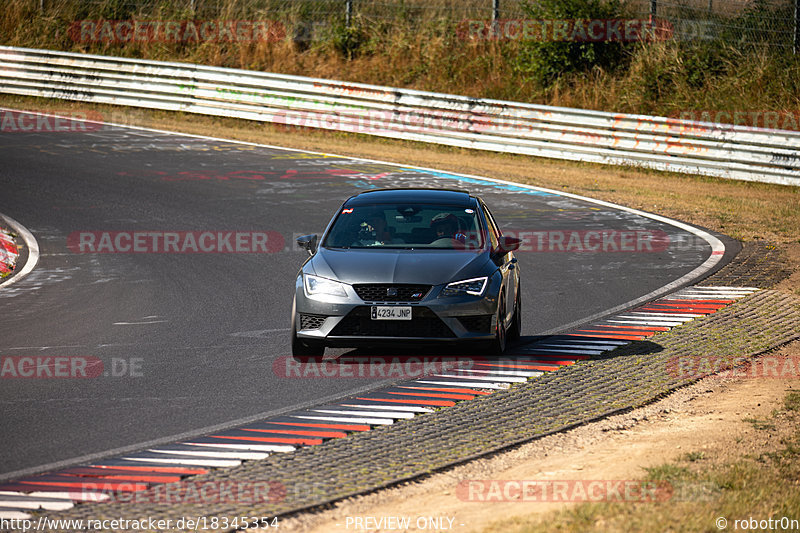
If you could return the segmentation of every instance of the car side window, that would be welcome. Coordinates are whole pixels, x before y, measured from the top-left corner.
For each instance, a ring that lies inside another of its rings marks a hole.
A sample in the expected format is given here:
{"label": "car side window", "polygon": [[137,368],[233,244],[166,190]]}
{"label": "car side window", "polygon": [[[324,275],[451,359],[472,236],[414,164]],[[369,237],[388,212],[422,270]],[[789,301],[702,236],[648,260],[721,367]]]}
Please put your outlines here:
{"label": "car side window", "polygon": [[482,211],[487,222],[488,230],[491,247],[493,250],[498,247],[499,243],[500,233],[493,218],[488,210],[485,205],[481,204]]}

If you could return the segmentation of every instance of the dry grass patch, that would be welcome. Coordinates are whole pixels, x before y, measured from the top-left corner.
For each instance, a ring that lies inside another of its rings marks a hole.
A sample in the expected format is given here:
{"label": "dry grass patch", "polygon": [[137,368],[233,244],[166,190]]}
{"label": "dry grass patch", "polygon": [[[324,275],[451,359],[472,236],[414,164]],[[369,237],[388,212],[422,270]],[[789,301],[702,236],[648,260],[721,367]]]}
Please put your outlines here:
{"label": "dry grass patch", "polygon": [[704,531],[753,529],[750,519],[755,519],[757,525],[762,520],[784,521],[782,526],[773,526],[767,529],[797,530],[800,519],[800,493],[797,489],[800,472],[800,432],[797,425],[800,420],[800,391],[787,392],[782,406],[774,411],[768,420],[753,421],[755,434],[737,439],[736,456],[720,463],[713,454],[690,452],[675,461],[646,469],[646,479],[673,487],[676,491],[668,501],[639,503],[624,502],[583,504],[558,512],[524,517],[492,524],[485,531],[505,531],[519,533],[562,531],[603,531],[618,532],[641,531]]}

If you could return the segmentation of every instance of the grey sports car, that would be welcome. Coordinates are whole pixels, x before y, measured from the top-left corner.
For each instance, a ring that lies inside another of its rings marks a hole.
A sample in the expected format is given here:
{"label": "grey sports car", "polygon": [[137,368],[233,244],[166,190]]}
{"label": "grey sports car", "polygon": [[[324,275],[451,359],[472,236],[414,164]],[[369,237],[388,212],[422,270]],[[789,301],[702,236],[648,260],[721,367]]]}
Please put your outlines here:
{"label": "grey sports car", "polygon": [[520,274],[514,252],[520,245],[519,239],[503,236],[484,202],[466,191],[434,189],[388,189],[364,192],[346,200],[333,217],[319,242],[316,234],[299,237],[296,242],[311,254],[298,273],[291,320],[292,350],[295,356],[321,357],[326,346],[350,347],[411,342],[429,343],[467,341],[484,343],[488,353],[499,354],[505,350],[506,339],[519,337],[521,327]]}

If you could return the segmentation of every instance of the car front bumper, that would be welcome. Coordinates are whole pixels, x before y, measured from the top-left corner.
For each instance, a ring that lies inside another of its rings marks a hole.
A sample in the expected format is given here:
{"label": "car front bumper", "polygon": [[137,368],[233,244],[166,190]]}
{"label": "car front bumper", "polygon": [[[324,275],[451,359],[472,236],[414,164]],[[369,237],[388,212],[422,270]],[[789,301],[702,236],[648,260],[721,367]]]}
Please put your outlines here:
{"label": "car front bumper", "polygon": [[[328,346],[354,346],[368,344],[445,342],[491,340],[496,327],[498,294],[500,290],[500,276],[491,277],[482,296],[467,295],[441,296],[444,285],[434,285],[423,298],[414,302],[382,301],[367,301],[359,297],[351,286],[347,286],[347,297],[323,295],[308,295],[303,286],[302,277],[298,275],[295,293],[295,315],[292,322],[298,339],[322,342]],[[375,320],[371,318],[372,305],[412,307],[412,320]]]}

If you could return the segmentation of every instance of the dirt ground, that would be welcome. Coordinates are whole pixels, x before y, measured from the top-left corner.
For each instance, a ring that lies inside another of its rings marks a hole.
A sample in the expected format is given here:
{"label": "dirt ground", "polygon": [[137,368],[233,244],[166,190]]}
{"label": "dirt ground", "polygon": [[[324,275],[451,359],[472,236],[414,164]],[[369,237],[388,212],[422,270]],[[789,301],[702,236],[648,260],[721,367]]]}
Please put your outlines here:
{"label": "dirt ground", "polygon": [[778,284],[775,288],[789,294],[800,295],[800,239],[797,243],[787,243],[783,248],[786,255],[787,263],[788,267],[792,272],[790,276]]}
{"label": "dirt ground", "polygon": [[[422,480],[338,503],[334,508],[318,513],[301,515],[281,521],[281,529],[314,533],[371,531],[397,531],[390,522],[382,522],[391,527],[374,527],[382,518],[393,517],[411,518],[411,531],[423,530],[414,526],[418,519],[439,518],[438,527],[427,531],[489,532],[497,530],[496,521],[524,517],[530,521],[546,520],[549,513],[574,504],[509,501],[488,503],[464,500],[464,492],[455,490],[460,482],[466,480],[524,480],[533,481],[578,480],[634,480],[643,478],[646,468],[661,465],[691,453],[702,458],[703,465],[728,464],[747,454],[769,450],[778,445],[779,435],[790,428],[777,428],[765,438],[763,431],[757,431],[747,419],[765,419],[780,406],[789,391],[800,390],[800,380],[796,375],[791,379],[710,377],[643,408],[535,441],[513,450],[429,476]],[[800,340],[773,352],[769,357],[800,357]]]}

